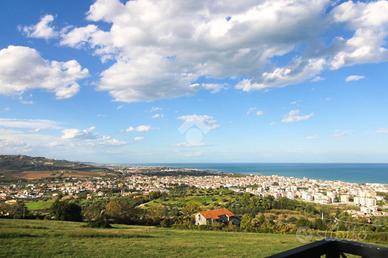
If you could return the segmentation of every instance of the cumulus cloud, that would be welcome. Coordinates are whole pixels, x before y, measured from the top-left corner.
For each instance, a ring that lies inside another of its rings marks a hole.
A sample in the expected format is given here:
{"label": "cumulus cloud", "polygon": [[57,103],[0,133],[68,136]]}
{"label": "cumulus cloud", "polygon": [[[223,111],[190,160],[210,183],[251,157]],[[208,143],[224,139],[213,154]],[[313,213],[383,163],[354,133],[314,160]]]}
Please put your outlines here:
{"label": "cumulus cloud", "polygon": [[257,81],[253,82],[253,81],[249,79],[245,79],[240,82],[235,87],[244,91],[258,90],[262,90],[272,88],[279,88],[294,84],[300,83],[309,79],[312,79],[318,75],[323,69],[325,65],[325,61],[322,57],[317,59],[306,59],[308,60],[298,59],[296,60],[288,66],[274,69],[273,71],[269,72],[264,72]]}
{"label": "cumulus cloud", "polygon": [[4,128],[23,129],[28,129],[37,131],[47,129],[56,129],[60,128],[59,124],[56,122],[51,120],[31,119],[16,119],[4,118],[0,118],[0,127]]}
{"label": "cumulus cloud", "polygon": [[[96,55],[100,56],[103,61],[111,58],[115,63],[101,74],[98,89],[109,92],[115,100],[128,102],[145,101],[189,95],[202,89],[217,93],[224,85],[209,83],[199,84],[195,81],[201,78],[230,78],[235,76],[244,77],[255,76],[273,57],[291,52],[298,43],[307,41],[319,34],[325,9],[329,2],[328,0],[306,1],[247,1],[243,3],[230,1],[205,2],[201,1],[180,1],[172,3],[167,0],[156,1],[152,0],[122,2],[118,1],[97,0],[89,9],[87,19],[94,22],[106,22],[111,26],[107,31],[101,26],[91,24],[84,27],[73,28],[62,35],[61,44],[73,47],[88,47],[94,49]],[[294,77],[293,81],[300,80]]]}
{"label": "cumulus cloud", "polygon": [[46,14],[46,15],[42,17],[40,21],[36,24],[35,25],[25,26],[19,27],[21,31],[25,33],[27,37],[34,38],[50,39],[58,36],[58,34],[52,26],[52,22],[54,21],[54,17],[52,15]]}
{"label": "cumulus cloud", "polygon": [[[59,33],[60,45],[79,49],[88,48],[103,61],[112,60],[111,64],[100,74],[96,89],[109,92],[115,101],[130,102],[147,101],[191,95],[200,90],[206,90],[215,94],[226,87],[222,84],[201,82],[216,79],[238,79],[236,88],[243,91],[264,90],[283,87],[308,81],[316,82],[322,79],[321,72],[358,64],[383,62],[388,60],[386,41],[388,34],[388,1],[354,2],[356,1],[338,2],[320,0],[238,1],[194,1],[146,0],[138,1],[96,0],[90,7],[85,17],[91,23],[81,27],[67,27]],[[27,35],[44,38],[53,37],[57,34],[51,25],[54,18],[50,15],[45,15],[37,25],[23,27]],[[78,86],[67,86],[55,91],[60,99],[73,95],[78,91]],[[291,61],[287,64],[279,66],[278,57],[286,55]],[[330,36],[332,28],[340,28],[335,36]]]}
{"label": "cumulus cloud", "polygon": [[300,114],[300,110],[294,109],[296,110],[292,110],[286,115],[285,115],[281,121],[283,122],[281,123],[290,123],[303,121],[308,120],[312,118],[314,114],[312,113],[304,115],[302,115]]}
{"label": "cumulus cloud", "polygon": [[70,141],[76,140],[77,141],[81,141],[80,144],[93,145],[109,145],[113,146],[120,145],[125,145],[126,143],[127,142],[123,141],[113,138],[110,136],[100,135],[95,132],[96,128],[93,126],[85,129],[81,129],[71,128],[62,130],[62,134],[61,138],[65,140]]}
{"label": "cumulus cloud", "polygon": [[44,60],[35,49],[22,46],[11,46],[0,50],[0,94],[7,95],[19,94],[32,89],[44,89],[53,92],[58,99],[64,99],[72,97],[78,92],[80,87],[77,81],[82,79],[88,76],[88,70],[82,67],[77,61],[73,60],[65,62]]}
{"label": "cumulus cloud", "polygon": [[131,126],[126,129],[126,132],[147,132],[151,130],[151,126],[147,125],[140,125],[135,127]]}
{"label": "cumulus cloud", "polygon": [[346,77],[345,81],[348,82],[357,81],[361,80],[365,78],[365,76],[357,75],[350,75]]}
{"label": "cumulus cloud", "polygon": [[97,129],[93,126],[88,128],[84,129],[71,128],[62,130],[62,134],[61,138],[65,140],[73,140],[82,141],[79,143],[83,144],[92,145],[111,145],[109,146],[125,145],[126,143],[127,142],[123,141],[113,138],[110,136],[100,135],[94,131]]}
{"label": "cumulus cloud", "polygon": [[68,129],[64,129],[63,132],[62,138],[65,139],[95,139],[96,137],[94,133],[95,127],[91,127],[82,130],[73,128]]}
{"label": "cumulus cloud", "polygon": [[330,64],[333,69],[337,69],[342,67],[356,64],[371,63],[376,63],[388,60],[388,51],[385,47],[385,41],[388,34],[388,16],[386,15],[388,11],[388,1],[380,0],[382,1],[362,2],[357,2],[347,1],[334,8],[331,15],[332,15],[334,22],[345,24],[348,28],[354,32],[352,36],[347,39],[340,37],[337,39],[338,51],[332,59]]}
{"label": "cumulus cloud", "polygon": [[152,114],[152,118],[156,119],[163,118],[163,114],[158,113],[153,115]]}

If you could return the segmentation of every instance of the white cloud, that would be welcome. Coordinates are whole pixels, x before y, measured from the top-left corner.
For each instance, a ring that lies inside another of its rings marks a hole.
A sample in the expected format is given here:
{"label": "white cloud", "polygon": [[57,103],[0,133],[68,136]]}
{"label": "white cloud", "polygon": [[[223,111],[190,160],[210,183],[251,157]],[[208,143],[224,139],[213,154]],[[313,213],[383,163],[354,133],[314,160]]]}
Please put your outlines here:
{"label": "white cloud", "polygon": [[258,110],[260,111],[256,111],[255,115],[256,113],[256,116],[262,116],[266,113],[264,111]]}
{"label": "white cloud", "polygon": [[81,129],[71,128],[62,130],[62,134],[61,138],[65,140],[72,140],[81,141],[80,144],[97,145],[109,145],[113,146],[124,145],[126,144],[126,142],[113,138],[110,136],[100,135],[95,132],[96,128],[93,126],[85,129]]}
{"label": "white cloud", "polygon": [[385,46],[386,39],[388,35],[388,19],[386,14],[388,10],[388,1],[376,1],[367,3],[347,1],[334,7],[332,11],[328,13],[326,20],[330,26],[336,26],[338,23],[343,24],[353,33],[351,37],[347,39],[340,36],[332,40],[332,44],[327,46],[322,44],[313,55],[309,56],[297,57],[288,65],[284,67],[277,67],[271,72],[264,72],[258,78],[252,79],[245,79],[238,83],[236,87],[244,91],[257,90],[262,90],[270,88],[279,88],[309,80],[315,82],[322,79],[319,74],[326,69],[338,69],[347,66],[358,64],[383,62],[388,60],[388,51]]}
{"label": "white cloud", "polygon": [[292,110],[286,115],[285,115],[281,121],[283,122],[281,123],[290,123],[303,121],[311,119],[313,117],[313,113],[312,113],[305,115],[301,115],[299,110],[295,109],[297,110]]}
{"label": "white cloud", "polygon": [[[248,0],[243,3],[232,1],[205,2],[201,1],[178,1],[173,4],[168,0],[155,1],[151,0],[121,2],[117,0],[97,0],[90,8],[86,18],[94,22],[106,22],[111,27],[105,31],[102,26],[90,24],[84,27],[74,28],[63,33],[61,44],[73,47],[91,47],[103,61],[111,57],[115,63],[101,74],[98,89],[108,91],[115,100],[128,102],[145,101],[189,95],[201,89],[216,92],[222,89],[223,85],[207,83],[197,84],[198,78],[210,78],[255,77],[273,57],[290,53],[299,42],[306,42],[315,37],[323,30],[323,16],[326,8],[329,4],[328,0],[307,1],[309,0],[295,1],[284,0],[259,2]],[[298,81],[301,79],[295,78],[291,81]]]}
{"label": "white cloud", "polygon": [[64,129],[63,132],[62,138],[65,139],[95,139],[96,137],[96,135],[94,133],[95,127],[91,127],[82,130],[73,128],[68,129]]}
{"label": "white cloud", "polygon": [[74,129],[62,130],[62,135],[53,134],[52,131],[48,132],[41,130],[46,129],[50,129],[59,131],[62,128],[57,125],[58,123],[48,120],[23,120],[9,119],[11,122],[2,120],[4,126],[0,126],[0,153],[9,154],[18,154],[23,153],[31,155],[40,155],[49,156],[61,154],[67,154],[72,157],[76,158],[89,153],[98,153],[102,154],[114,148],[116,149],[127,144],[126,142],[107,136],[97,134],[94,128],[90,128],[82,130],[78,129]]}
{"label": "white cloud", "polygon": [[212,116],[206,115],[200,115],[194,114],[190,115],[184,115],[177,118],[183,122],[179,129],[181,133],[185,133],[186,131],[192,127],[198,127],[202,132],[203,133],[207,133],[219,127],[219,125],[217,121]]}
{"label": "white cloud", "polygon": [[312,82],[319,82],[325,80],[324,78],[318,75],[319,76],[314,77],[311,81]]}
{"label": "white cloud", "polygon": [[51,15],[47,14],[46,15],[42,17],[40,21],[36,24],[35,25],[27,26],[20,27],[20,30],[25,33],[28,36],[26,37],[35,38],[50,39],[58,36],[58,34],[55,30],[51,25],[55,18]]}
{"label": "white cloud", "polygon": [[30,99],[26,99],[22,94],[18,96],[18,99],[21,104],[26,105],[33,105],[34,103],[34,101],[32,99],[32,94],[29,94],[31,95],[27,97]]}
{"label": "white cloud", "polygon": [[61,138],[67,141],[71,141],[72,143],[76,142],[81,145],[83,144],[86,145],[107,145],[114,146],[125,145],[126,143],[127,142],[123,141],[113,138],[110,136],[100,135],[95,132],[96,128],[93,126],[85,129],[81,129],[71,128],[62,130],[62,134]]}
{"label": "white cloud", "polygon": [[[221,1],[176,1],[172,4],[170,0],[147,0],[137,1],[97,0],[90,7],[86,18],[91,22],[82,27],[67,27],[60,32],[60,45],[76,48],[89,48],[103,61],[112,60],[112,64],[101,73],[97,85],[97,90],[108,91],[114,100],[126,102],[149,101],[191,95],[200,90],[205,90],[215,93],[226,87],[222,84],[212,83],[198,83],[204,79],[232,79],[241,78],[235,88],[245,91],[279,88],[308,81],[316,82],[322,79],[320,73],[327,70],[358,64],[383,62],[388,60],[386,41],[388,34],[388,1],[358,2],[348,1],[343,3],[326,0],[300,0],[256,1],[250,0],[239,2],[229,0]],[[25,27],[29,34],[41,30],[40,37],[51,37],[56,33],[51,24],[53,17],[47,14],[37,25]],[[79,90],[77,86],[60,88],[56,93],[59,98],[73,95]],[[276,65],[277,57],[286,55],[291,58],[290,63],[283,66]],[[332,28],[339,28],[337,35],[330,38]]]}
{"label": "white cloud", "polygon": [[24,129],[28,129],[36,131],[47,129],[56,129],[60,128],[59,124],[56,122],[51,120],[31,119],[18,119],[0,118],[0,128]]}
{"label": "white cloud", "polygon": [[150,112],[157,112],[162,111],[162,108],[158,107],[152,107],[150,110]]}
{"label": "white cloud", "polygon": [[135,127],[131,126],[126,129],[126,132],[147,132],[151,130],[151,126],[147,125],[140,125]]}
{"label": "white cloud", "polygon": [[195,92],[195,89],[187,86],[193,78],[192,74],[180,72],[178,67],[171,61],[156,54],[152,53],[143,53],[139,58],[127,60],[120,60],[102,73],[98,88],[100,90],[108,91],[115,100],[124,102],[149,101],[157,99],[176,97],[190,94]]}
{"label": "white cloud", "polygon": [[294,84],[300,83],[306,80],[316,77],[323,69],[325,65],[325,61],[322,57],[318,59],[306,59],[308,60],[298,59],[296,60],[288,66],[280,68],[277,68],[270,72],[266,72],[262,73],[261,77],[255,82],[249,79],[245,79],[239,82],[235,87],[244,91],[259,90],[263,90],[271,88],[279,88]]}
{"label": "white cloud", "polygon": [[263,116],[265,113],[265,112],[261,110],[257,110],[257,108],[256,107],[252,107],[250,108],[249,108],[246,114],[248,115],[253,114],[254,114],[259,117],[259,116]]}
{"label": "white cloud", "polygon": [[138,142],[138,141],[142,141],[146,138],[145,137],[139,136],[136,137],[135,138],[134,136],[133,141]]}
{"label": "white cloud", "polygon": [[110,136],[100,136],[102,137],[97,137],[97,139],[96,139],[98,144],[101,145],[119,146],[127,144],[127,142],[123,141],[113,138]]}
{"label": "white cloud", "polygon": [[376,133],[381,134],[388,134],[388,128],[380,128],[376,130]]}
{"label": "white cloud", "polygon": [[163,118],[163,114],[157,113],[158,114],[155,114],[151,117],[155,119]]}
{"label": "white cloud", "polygon": [[52,61],[43,59],[36,50],[28,47],[16,46],[10,46],[0,50],[0,94],[7,95],[20,94],[28,90],[35,89],[44,89],[55,93],[56,97],[60,99],[70,98],[78,92],[80,87],[77,81],[88,76],[88,70],[82,67],[76,60],[71,60],[66,62]]}
{"label": "white cloud", "polygon": [[210,83],[204,83],[198,84],[200,83],[196,83],[191,85],[191,87],[195,89],[203,89],[209,91],[211,93],[217,93],[226,87],[224,84]]}
{"label": "white cloud", "polygon": [[357,75],[350,75],[346,77],[345,81],[348,82],[357,81],[361,80],[365,78],[365,76]]}
{"label": "white cloud", "polygon": [[341,139],[347,137],[349,134],[350,136],[350,131],[346,130],[336,130],[333,134],[332,136],[338,139]]}
{"label": "white cloud", "polygon": [[356,64],[371,63],[376,63],[388,60],[388,51],[385,47],[385,41],[388,34],[388,18],[387,14],[388,10],[388,1],[357,2],[347,1],[334,8],[332,14],[333,20],[338,23],[343,23],[354,32],[351,38],[346,39],[340,36],[337,40],[337,48],[339,49],[332,59],[331,66],[334,70],[342,67]]}

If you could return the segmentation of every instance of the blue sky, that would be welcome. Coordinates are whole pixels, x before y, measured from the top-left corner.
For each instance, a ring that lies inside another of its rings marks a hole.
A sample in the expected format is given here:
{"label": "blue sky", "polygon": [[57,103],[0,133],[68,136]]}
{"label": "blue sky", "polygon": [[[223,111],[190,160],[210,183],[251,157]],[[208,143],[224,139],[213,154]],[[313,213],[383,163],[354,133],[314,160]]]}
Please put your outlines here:
{"label": "blue sky", "polygon": [[137,163],[148,162],[388,162],[388,84],[387,69],[388,1],[349,2],[313,1],[237,1],[154,1],[148,0],[130,1],[32,1],[0,1],[0,154],[25,154],[84,161]]}

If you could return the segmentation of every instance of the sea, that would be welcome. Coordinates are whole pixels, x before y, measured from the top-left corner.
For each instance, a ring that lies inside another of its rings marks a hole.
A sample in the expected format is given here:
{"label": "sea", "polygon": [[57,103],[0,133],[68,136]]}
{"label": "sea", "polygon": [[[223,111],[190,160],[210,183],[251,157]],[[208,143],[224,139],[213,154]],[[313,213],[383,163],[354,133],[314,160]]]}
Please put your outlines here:
{"label": "sea", "polygon": [[309,178],[327,180],[335,180],[358,183],[379,183],[388,184],[388,163],[384,164],[379,164],[341,163],[330,164],[328,163],[321,164],[315,163],[164,163],[160,164],[145,164],[147,165],[164,166],[178,168],[191,168],[196,169],[230,173],[241,174],[268,175],[276,175],[301,178]]}

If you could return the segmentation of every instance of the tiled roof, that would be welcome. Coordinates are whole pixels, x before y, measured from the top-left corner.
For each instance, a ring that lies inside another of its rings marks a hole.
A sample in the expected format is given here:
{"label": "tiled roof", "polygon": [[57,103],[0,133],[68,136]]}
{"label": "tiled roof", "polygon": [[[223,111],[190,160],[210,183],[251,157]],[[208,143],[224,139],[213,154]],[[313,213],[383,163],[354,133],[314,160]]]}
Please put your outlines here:
{"label": "tiled roof", "polygon": [[230,217],[235,215],[233,213],[233,212],[225,208],[221,208],[221,209],[210,210],[206,211],[202,211],[199,213],[207,219],[218,219],[220,217],[225,215]]}

